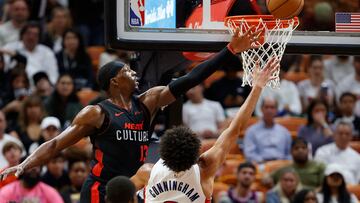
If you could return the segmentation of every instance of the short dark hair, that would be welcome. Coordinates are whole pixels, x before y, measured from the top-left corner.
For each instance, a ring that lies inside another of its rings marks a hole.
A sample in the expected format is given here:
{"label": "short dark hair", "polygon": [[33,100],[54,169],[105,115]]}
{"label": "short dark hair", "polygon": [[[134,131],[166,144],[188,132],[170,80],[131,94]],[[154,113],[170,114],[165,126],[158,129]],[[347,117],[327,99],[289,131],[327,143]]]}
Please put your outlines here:
{"label": "short dark hair", "polygon": [[184,171],[188,169],[198,161],[201,143],[199,139],[195,133],[188,128],[183,126],[179,126],[168,130],[165,132],[160,141],[160,156],[164,161],[164,165],[165,165],[175,172],[179,172]]}
{"label": "short dark hair", "polygon": [[109,203],[127,203],[131,201],[134,201],[134,197],[136,190],[135,186],[128,177],[122,176],[118,176],[113,178],[107,183],[106,188],[106,202]]}
{"label": "short dark hair", "polygon": [[354,99],[355,102],[357,99],[356,95],[352,94],[354,93],[349,92],[345,92],[341,94],[339,101],[341,101],[345,98],[343,97],[348,97],[348,96]]}
{"label": "short dark hair", "polygon": [[309,65],[312,65],[314,61],[318,61],[318,60],[322,62],[323,60],[322,56],[320,55],[312,55],[310,56]]}
{"label": "short dark hair", "polygon": [[98,72],[97,81],[99,85],[100,88],[105,91],[108,91],[110,86],[110,80],[118,74],[118,73],[125,65],[123,62],[119,61],[111,61],[100,68]]}
{"label": "short dark hair", "polygon": [[22,41],[23,36],[27,30],[29,30],[31,28],[37,28],[39,31],[39,42],[41,41],[42,31],[41,25],[37,22],[35,21],[31,21],[27,23],[26,23],[22,29],[20,31],[20,38]]}
{"label": "short dark hair", "polygon": [[[315,192],[309,189],[304,189],[295,194],[295,195],[293,199],[293,203],[303,203],[305,202],[306,194],[307,196],[310,192],[314,192],[312,193],[316,194]],[[318,203],[318,200],[317,201]]]}
{"label": "short dark hair", "polygon": [[2,150],[2,154],[5,155],[5,153],[9,151],[10,149],[15,148],[20,150],[21,153],[22,151],[22,149],[20,145],[14,142],[10,141],[8,142],[4,145]]}
{"label": "short dark hair", "polygon": [[242,169],[246,168],[250,168],[254,170],[254,172],[256,172],[256,168],[255,165],[250,162],[246,162],[242,163],[238,166],[237,171],[238,174]]}
{"label": "short dark hair", "polygon": [[293,148],[298,144],[304,144],[306,147],[308,144],[308,142],[303,138],[298,137],[294,139],[293,138],[291,145],[291,150]]}

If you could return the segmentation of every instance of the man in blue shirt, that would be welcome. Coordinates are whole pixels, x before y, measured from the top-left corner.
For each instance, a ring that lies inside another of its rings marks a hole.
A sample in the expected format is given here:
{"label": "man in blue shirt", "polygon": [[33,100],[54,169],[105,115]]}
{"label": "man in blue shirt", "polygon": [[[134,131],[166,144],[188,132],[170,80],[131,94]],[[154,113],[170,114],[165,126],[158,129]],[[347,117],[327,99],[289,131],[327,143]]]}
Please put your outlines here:
{"label": "man in blue shirt", "polygon": [[262,120],[255,124],[249,127],[245,134],[244,143],[244,151],[246,159],[251,162],[262,163],[266,161],[273,160],[279,160],[290,159],[291,157],[290,151],[292,139],[290,133],[286,128],[279,124],[275,123],[274,119],[277,113],[277,103],[275,99],[271,98],[265,98],[261,106],[261,110],[263,115]]}

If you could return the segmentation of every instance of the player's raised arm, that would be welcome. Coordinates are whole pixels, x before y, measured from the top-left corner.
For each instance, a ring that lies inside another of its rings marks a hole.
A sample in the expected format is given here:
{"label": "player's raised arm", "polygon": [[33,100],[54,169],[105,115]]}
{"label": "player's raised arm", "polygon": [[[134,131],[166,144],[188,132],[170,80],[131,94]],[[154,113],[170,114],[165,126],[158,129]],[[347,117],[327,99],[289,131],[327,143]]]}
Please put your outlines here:
{"label": "player's raised arm", "polygon": [[201,155],[199,161],[200,168],[202,169],[202,177],[207,178],[212,178],[215,174],[217,170],[224,161],[227,154],[228,154],[232,144],[236,143],[236,141],[241,131],[251,116],[253,112],[259,97],[263,88],[269,80],[274,79],[273,74],[280,66],[278,61],[273,58],[266,64],[263,70],[260,70],[259,65],[254,69],[253,78],[253,87],[249,95],[244,103],[240,108],[231,122],[228,128],[224,130],[217,140],[213,147],[208,150]]}
{"label": "player's raised arm", "polygon": [[239,53],[248,49],[257,48],[254,42],[258,42],[258,35],[262,30],[252,33],[251,34],[250,30],[242,35],[239,35],[239,29],[237,29],[230,42],[227,47],[222,50],[216,55],[210,59],[202,63],[195,67],[192,71],[176,80],[171,82],[168,86],[158,87],[151,88],[140,97],[143,102],[149,109],[152,113],[160,107],[165,106],[169,104],[192,88],[199,84],[207,78],[217,70],[224,66],[231,57],[235,57],[235,54]]}
{"label": "player's raised arm", "polygon": [[54,138],[44,143],[36,150],[25,160],[21,164],[7,169],[3,171],[0,175],[0,181],[6,179],[6,176],[10,174],[15,174],[17,177],[22,174],[24,170],[45,164],[55,155],[61,151],[69,146],[74,144],[84,137],[94,132],[101,127],[104,119],[104,115],[100,107],[96,106],[88,106],[81,110],[75,118],[71,126],[64,130],[61,134]]}

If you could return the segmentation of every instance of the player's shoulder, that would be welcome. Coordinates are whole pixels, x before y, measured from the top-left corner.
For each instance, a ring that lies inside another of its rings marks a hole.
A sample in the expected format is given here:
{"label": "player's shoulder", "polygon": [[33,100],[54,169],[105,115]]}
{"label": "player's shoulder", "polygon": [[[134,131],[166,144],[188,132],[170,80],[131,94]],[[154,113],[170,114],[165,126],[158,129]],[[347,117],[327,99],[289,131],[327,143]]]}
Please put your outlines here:
{"label": "player's shoulder", "polygon": [[83,123],[85,122],[88,123],[98,122],[102,117],[103,119],[104,113],[100,106],[98,105],[89,105],[85,107],[76,115],[75,121]]}

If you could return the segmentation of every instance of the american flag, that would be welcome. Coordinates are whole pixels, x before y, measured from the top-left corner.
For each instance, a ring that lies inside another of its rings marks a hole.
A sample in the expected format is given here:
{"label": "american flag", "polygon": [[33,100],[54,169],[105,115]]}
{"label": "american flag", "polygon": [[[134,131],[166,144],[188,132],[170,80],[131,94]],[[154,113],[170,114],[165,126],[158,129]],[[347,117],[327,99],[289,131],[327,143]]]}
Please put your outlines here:
{"label": "american flag", "polygon": [[335,20],[335,21],[336,27],[335,25],[336,32],[360,32],[360,13],[336,13]]}

